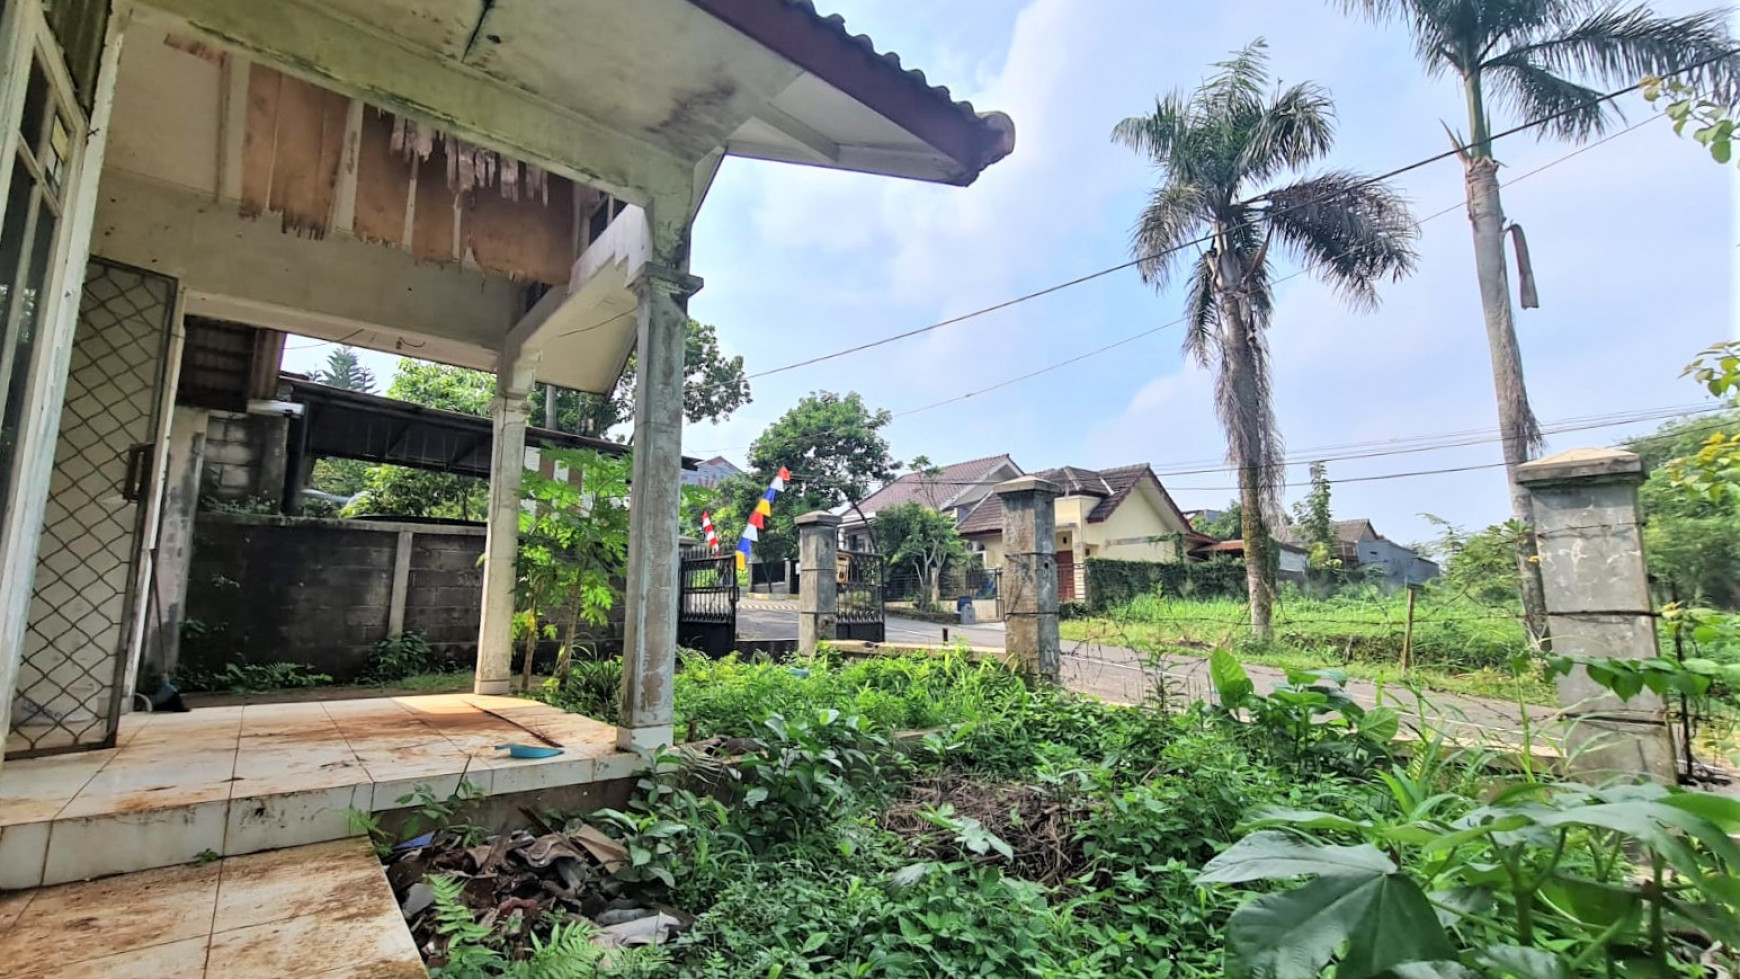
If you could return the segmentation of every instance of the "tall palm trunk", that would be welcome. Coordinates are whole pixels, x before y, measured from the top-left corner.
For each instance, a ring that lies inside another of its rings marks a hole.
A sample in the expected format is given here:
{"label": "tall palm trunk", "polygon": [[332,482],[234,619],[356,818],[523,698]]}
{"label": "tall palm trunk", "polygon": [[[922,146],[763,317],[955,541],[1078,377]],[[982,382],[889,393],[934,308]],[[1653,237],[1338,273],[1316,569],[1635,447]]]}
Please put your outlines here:
{"label": "tall palm trunk", "polygon": [[1513,518],[1526,529],[1518,546],[1519,583],[1525,620],[1531,638],[1544,642],[1547,638],[1546,610],[1534,535],[1534,521],[1529,493],[1516,480],[1516,468],[1527,461],[1541,441],[1541,433],[1528,401],[1519,346],[1515,332],[1504,246],[1505,223],[1497,176],[1498,163],[1492,158],[1479,80],[1471,77],[1466,84],[1473,146],[1465,157],[1467,206],[1473,233],[1476,267],[1493,372],[1504,459],[1508,477]]}
{"label": "tall palm trunk", "polygon": [[1257,378],[1249,313],[1246,300],[1244,264],[1222,234],[1216,263],[1222,324],[1220,385],[1225,395],[1218,397],[1239,477],[1242,533],[1252,634],[1260,643],[1271,640],[1273,591],[1269,575],[1271,545],[1266,519],[1267,503],[1264,492],[1263,460],[1256,449],[1267,441],[1262,430],[1267,414],[1257,400],[1262,382]]}

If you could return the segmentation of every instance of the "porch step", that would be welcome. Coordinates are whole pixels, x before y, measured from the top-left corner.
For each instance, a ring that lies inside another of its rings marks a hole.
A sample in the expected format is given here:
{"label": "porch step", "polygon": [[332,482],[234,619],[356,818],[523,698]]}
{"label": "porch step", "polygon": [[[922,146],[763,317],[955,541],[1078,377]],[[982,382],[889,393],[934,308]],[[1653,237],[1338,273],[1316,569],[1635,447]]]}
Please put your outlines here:
{"label": "porch step", "polygon": [[[398,801],[423,785],[444,799],[464,780],[488,796],[507,796],[601,783],[631,777],[643,765],[637,756],[616,750],[614,727],[526,700],[455,693],[450,695],[206,708],[183,714],[134,714],[123,718],[118,748],[6,762],[0,766],[0,890],[29,888],[188,863],[203,855],[225,857],[351,837],[360,833],[351,812],[376,813],[407,807]],[[512,760],[494,746],[508,742],[560,744],[564,753],[548,759]]]}
{"label": "porch step", "polygon": [[15,952],[0,964],[0,976],[105,976],[246,979],[279,979],[292,976],[363,976],[400,979],[427,975],[378,860],[366,844],[352,840],[317,844],[198,864],[148,870],[102,880],[0,894],[0,946]]}

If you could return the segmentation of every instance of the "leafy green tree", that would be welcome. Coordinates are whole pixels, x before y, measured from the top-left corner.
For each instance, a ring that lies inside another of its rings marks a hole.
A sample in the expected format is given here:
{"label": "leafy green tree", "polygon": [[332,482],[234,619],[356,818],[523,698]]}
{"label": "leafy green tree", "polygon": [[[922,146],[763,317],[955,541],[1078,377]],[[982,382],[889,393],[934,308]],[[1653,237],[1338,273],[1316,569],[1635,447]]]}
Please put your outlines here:
{"label": "leafy green tree", "polygon": [[[487,512],[488,481],[480,478],[387,465],[369,466],[361,492],[345,509],[347,515],[383,515],[456,518],[466,520],[482,519]],[[487,417],[495,394],[495,380],[489,373],[405,358],[400,360],[386,396],[430,407]]]}
{"label": "leafy green tree", "polygon": [[1492,525],[1478,532],[1471,532],[1432,514],[1421,514],[1424,518],[1439,529],[1439,537],[1421,546],[1422,550],[1441,565],[1440,585],[1482,603],[1501,604],[1518,597],[1518,567],[1516,554],[1528,530],[1516,521]]}
{"label": "leafy green tree", "polygon": [[950,561],[960,558],[966,551],[952,517],[915,500],[881,510],[875,514],[876,533],[879,546],[895,574],[907,569],[918,578],[921,588],[921,607],[934,608],[940,600],[941,578]]}
{"label": "leafy green tree", "polygon": [[[1648,475],[1639,493],[1640,509],[1645,523],[1644,542],[1650,573],[1671,595],[1677,594],[1682,602],[1704,604],[1740,610],[1740,537],[1740,499],[1707,488],[1724,484],[1720,467],[1711,467],[1712,478],[1687,479],[1687,472],[1728,444],[1728,432],[1740,431],[1740,410],[1718,415],[1669,421],[1651,435],[1633,440],[1628,447],[1641,456]],[[1728,483],[1740,481],[1729,476]]]}
{"label": "leafy green tree", "polygon": [[1311,488],[1306,498],[1295,505],[1295,523],[1307,545],[1311,570],[1328,572],[1339,566],[1335,549],[1337,544],[1331,507],[1331,490],[1324,462],[1311,463],[1310,470]]}
{"label": "leafy green tree", "polygon": [[1221,540],[1231,540],[1238,539],[1242,532],[1242,508],[1238,501],[1230,501],[1212,518],[1201,518],[1193,526],[1198,531]]}
{"label": "leafy green tree", "polygon": [[[1431,77],[1450,75],[1459,81],[1466,101],[1468,137],[1460,152],[1465,166],[1467,205],[1474,237],[1476,269],[1492,363],[1514,520],[1533,528],[1530,495],[1515,480],[1515,470],[1543,444],[1540,430],[1528,401],[1514,325],[1504,247],[1506,226],[1492,144],[1493,122],[1488,99],[1510,110],[1518,121],[1542,119],[1540,133],[1577,143],[1601,134],[1620,117],[1620,109],[1589,84],[1626,85],[1646,75],[1668,75],[1708,59],[1685,79],[1716,90],[1732,91],[1737,61],[1727,54],[1732,45],[1724,24],[1728,13],[1718,10],[1674,18],[1657,16],[1645,5],[1629,7],[1586,0],[1335,0],[1345,10],[1359,13],[1378,24],[1400,23],[1412,36],[1416,54]],[[1524,611],[1532,632],[1544,636],[1546,615],[1532,533],[1518,553]]]}
{"label": "leafy green tree", "polygon": [[893,478],[897,466],[880,431],[893,419],[888,410],[871,410],[856,391],[843,395],[832,392],[815,392],[806,396],[767,428],[750,447],[747,472],[720,482],[715,491],[719,506],[714,515],[725,548],[733,547],[760,497],[783,466],[792,473],[754,550],[758,561],[795,558],[797,551],[794,517],[815,510],[828,510],[865,497],[876,486]]}
{"label": "leafy green tree", "polygon": [[520,635],[524,642],[523,683],[529,684],[531,665],[538,639],[553,632],[554,619],[563,619],[565,650],[570,655],[581,624],[604,627],[620,596],[619,583],[625,570],[629,526],[628,491],[629,458],[607,457],[593,451],[545,450],[560,471],[580,474],[579,486],[565,478],[549,478],[530,468],[523,473],[522,496],[532,504],[520,513],[516,598]]}
{"label": "leafy green tree", "polygon": [[[1143,280],[1162,290],[1182,268],[1187,276],[1185,349],[1216,374],[1216,406],[1228,444],[1228,461],[1237,466],[1253,635],[1270,638],[1274,552],[1269,527],[1281,512],[1279,499],[1284,480],[1282,439],[1272,406],[1266,333],[1273,309],[1271,246],[1289,251],[1357,308],[1376,307],[1378,283],[1413,269],[1416,227],[1403,199],[1385,185],[1346,171],[1332,171],[1287,183],[1276,182],[1329,154],[1334,134],[1333,108],[1326,90],[1308,83],[1272,89],[1263,42],[1256,41],[1219,66],[1221,70],[1194,92],[1162,96],[1150,114],[1125,119],[1114,128],[1113,139],[1152,159],[1161,176],[1136,224],[1132,244]],[[1210,246],[1200,251],[1185,246],[1206,236]]]}
{"label": "leafy green tree", "polygon": [[340,346],[329,353],[326,366],[311,373],[312,379],[328,386],[365,393],[375,393],[376,380],[371,370],[362,366],[355,350],[348,346]]}
{"label": "leafy green tree", "polygon": [[[739,408],[753,400],[741,355],[728,357],[721,351],[715,326],[689,319],[685,342],[684,417],[690,423],[726,420]],[[612,392],[607,396],[554,389],[548,385],[539,385],[528,398],[532,418],[539,424],[549,426],[548,400],[555,392],[557,408],[554,419],[557,430],[603,438],[613,429],[632,420],[637,368],[636,358],[632,356]]]}

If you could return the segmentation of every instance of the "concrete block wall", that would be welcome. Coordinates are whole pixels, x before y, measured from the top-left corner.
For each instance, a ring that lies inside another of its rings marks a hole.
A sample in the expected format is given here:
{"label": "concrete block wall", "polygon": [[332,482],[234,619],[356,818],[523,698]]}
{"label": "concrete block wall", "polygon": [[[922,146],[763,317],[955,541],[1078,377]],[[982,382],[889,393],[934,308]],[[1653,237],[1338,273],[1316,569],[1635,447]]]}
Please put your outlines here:
{"label": "concrete block wall", "polygon": [[287,421],[283,416],[252,415],[216,410],[210,412],[206,430],[201,495],[227,501],[263,498],[274,501],[281,500],[285,479]]}
{"label": "concrete block wall", "polygon": [[195,625],[184,627],[180,669],[221,670],[226,663],[300,662],[341,681],[353,678],[364,669],[376,643],[393,632],[396,567],[402,531],[410,534],[410,557],[400,612],[405,630],[421,633],[436,649],[462,665],[474,660],[482,585],[477,563],[485,541],[483,528],[299,518],[204,511],[197,516],[186,615]]}

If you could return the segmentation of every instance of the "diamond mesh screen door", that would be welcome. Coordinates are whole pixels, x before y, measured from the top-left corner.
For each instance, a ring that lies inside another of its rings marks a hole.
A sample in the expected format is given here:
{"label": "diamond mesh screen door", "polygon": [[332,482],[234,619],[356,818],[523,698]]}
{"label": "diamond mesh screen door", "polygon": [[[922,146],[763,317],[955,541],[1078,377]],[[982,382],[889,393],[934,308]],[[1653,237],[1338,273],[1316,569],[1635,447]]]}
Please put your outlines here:
{"label": "diamond mesh screen door", "polygon": [[176,286],[174,279],[93,258],[83,288],[42,535],[23,658],[7,747],[9,758],[113,745],[120,711],[131,619],[136,602],[134,573],[143,508],[132,490],[147,483],[149,451],[167,395],[162,391]]}

